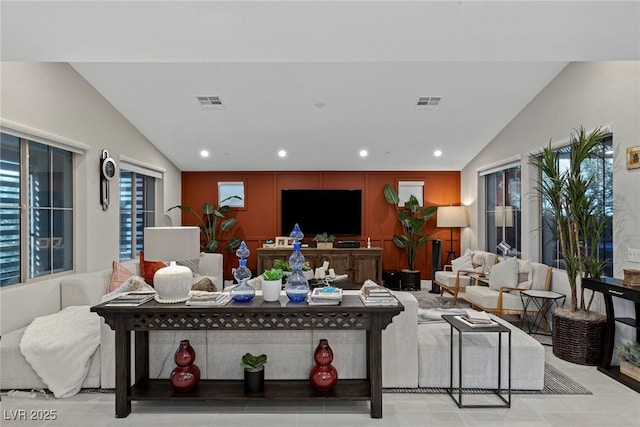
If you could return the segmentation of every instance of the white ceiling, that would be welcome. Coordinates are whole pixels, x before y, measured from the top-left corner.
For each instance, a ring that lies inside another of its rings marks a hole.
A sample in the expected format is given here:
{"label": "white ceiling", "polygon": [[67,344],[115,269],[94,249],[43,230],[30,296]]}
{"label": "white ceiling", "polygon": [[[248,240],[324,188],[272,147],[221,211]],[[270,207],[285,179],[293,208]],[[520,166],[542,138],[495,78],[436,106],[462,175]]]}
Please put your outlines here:
{"label": "white ceiling", "polygon": [[[640,2],[636,1],[407,1],[137,1],[1,1],[1,57],[3,61],[67,61],[181,170],[460,170],[571,61],[640,60]],[[198,95],[219,95],[226,106],[221,110],[203,110],[196,99]],[[443,96],[438,110],[417,111],[414,106],[419,96]],[[213,156],[203,161],[197,154],[207,148]],[[370,151],[367,159],[357,156],[361,148]],[[290,153],[283,159],[276,156],[279,148]],[[444,151],[440,159],[431,155],[436,148]]]}

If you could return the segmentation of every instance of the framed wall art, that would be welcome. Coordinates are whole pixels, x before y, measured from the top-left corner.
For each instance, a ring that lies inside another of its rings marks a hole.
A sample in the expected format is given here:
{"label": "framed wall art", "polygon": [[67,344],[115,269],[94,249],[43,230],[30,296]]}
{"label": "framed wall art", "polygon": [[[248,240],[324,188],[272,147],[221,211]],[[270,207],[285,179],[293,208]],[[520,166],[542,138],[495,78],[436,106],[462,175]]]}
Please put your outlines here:
{"label": "framed wall art", "polygon": [[633,169],[640,168],[640,145],[635,147],[631,147],[626,149],[626,155],[627,153],[626,159],[627,169]]}
{"label": "framed wall art", "polygon": [[279,236],[275,237],[275,247],[278,248],[286,248],[293,247],[293,239],[287,236]]}

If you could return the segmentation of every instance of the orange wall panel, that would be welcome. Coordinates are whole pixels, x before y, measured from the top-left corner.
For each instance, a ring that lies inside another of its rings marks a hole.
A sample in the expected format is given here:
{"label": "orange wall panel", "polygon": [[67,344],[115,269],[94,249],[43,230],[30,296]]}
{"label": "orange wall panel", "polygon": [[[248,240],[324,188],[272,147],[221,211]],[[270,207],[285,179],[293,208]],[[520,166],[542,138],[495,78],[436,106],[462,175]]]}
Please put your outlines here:
{"label": "orange wall panel", "polygon": [[[199,213],[204,202],[217,203],[217,181],[245,181],[245,207],[230,210],[239,221],[232,231],[221,236],[221,246],[231,236],[236,234],[245,240],[252,253],[248,260],[249,268],[255,269],[257,264],[255,249],[260,248],[265,241],[281,234],[280,227],[280,193],[282,189],[304,188],[309,189],[363,189],[362,236],[341,236],[341,239],[352,239],[360,241],[361,246],[365,246],[367,237],[371,238],[372,246],[383,248],[383,270],[398,270],[407,267],[406,255],[393,244],[393,235],[402,233],[402,229],[396,218],[396,210],[385,201],[383,190],[385,183],[397,187],[398,181],[413,180],[425,181],[423,198],[427,206],[459,205],[460,199],[460,173],[456,171],[396,171],[364,172],[354,171],[345,172],[321,171],[307,172],[301,171],[279,172],[182,172],[182,204],[193,206]],[[429,241],[425,248],[420,249],[416,257],[416,268],[421,270],[423,279],[431,279],[431,245]],[[439,238],[443,240],[443,259],[449,249],[449,229],[437,228],[435,215],[426,225],[425,230],[430,239]],[[234,255],[225,253],[225,279],[231,279],[231,268],[238,264]],[[191,213],[182,213],[183,225],[196,225],[197,220]],[[454,229],[454,249],[459,251],[459,229]],[[304,241],[311,241],[312,236],[307,236]]]}

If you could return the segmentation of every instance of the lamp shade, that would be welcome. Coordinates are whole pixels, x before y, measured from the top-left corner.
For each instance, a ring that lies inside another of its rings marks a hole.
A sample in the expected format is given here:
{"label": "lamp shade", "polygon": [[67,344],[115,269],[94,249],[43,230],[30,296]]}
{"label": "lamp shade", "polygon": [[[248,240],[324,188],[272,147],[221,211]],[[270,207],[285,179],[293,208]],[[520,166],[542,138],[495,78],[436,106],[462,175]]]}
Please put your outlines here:
{"label": "lamp shade", "polygon": [[169,266],[157,270],[154,276],[154,287],[156,291],[155,300],[162,303],[174,303],[187,301],[192,284],[192,272],[188,267],[176,265],[176,261],[195,259],[199,257],[199,241],[200,229],[196,227],[145,227],[144,232],[144,242],[145,258],[163,261],[171,261]]}
{"label": "lamp shade", "polygon": [[443,206],[437,208],[437,227],[469,227],[469,222],[468,211],[466,207],[462,206]]}
{"label": "lamp shade", "polygon": [[164,261],[178,261],[198,258],[200,253],[200,231],[199,227],[145,227],[144,232],[144,247],[145,259]]}

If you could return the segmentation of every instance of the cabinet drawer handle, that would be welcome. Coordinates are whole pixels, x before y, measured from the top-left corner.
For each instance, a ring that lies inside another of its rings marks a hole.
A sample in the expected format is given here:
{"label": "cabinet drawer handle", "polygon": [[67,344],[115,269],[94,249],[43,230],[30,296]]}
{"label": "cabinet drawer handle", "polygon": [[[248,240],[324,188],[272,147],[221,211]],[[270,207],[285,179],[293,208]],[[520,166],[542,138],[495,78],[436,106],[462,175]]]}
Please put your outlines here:
{"label": "cabinet drawer handle", "polygon": [[612,290],[608,290],[609,292],[610,293],[616,295],[624,295],[624,292],[616,291]]}

